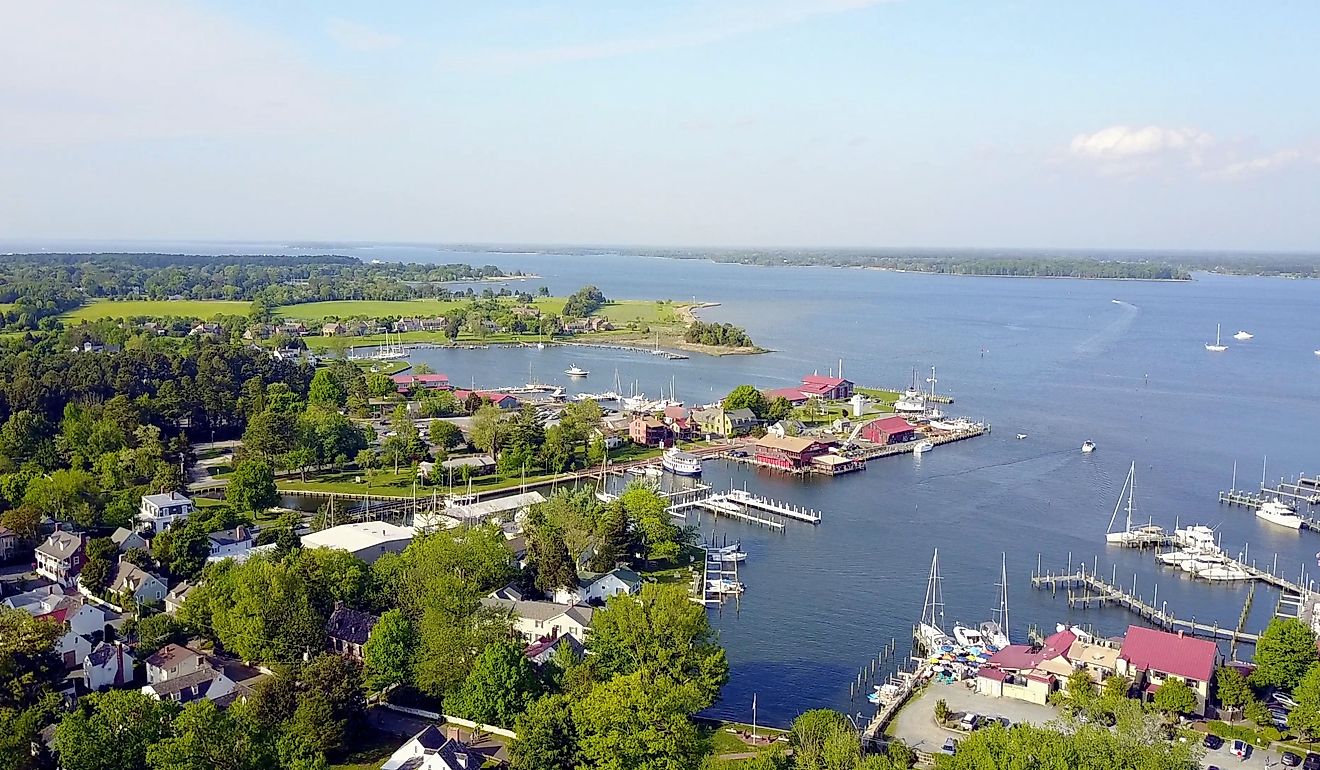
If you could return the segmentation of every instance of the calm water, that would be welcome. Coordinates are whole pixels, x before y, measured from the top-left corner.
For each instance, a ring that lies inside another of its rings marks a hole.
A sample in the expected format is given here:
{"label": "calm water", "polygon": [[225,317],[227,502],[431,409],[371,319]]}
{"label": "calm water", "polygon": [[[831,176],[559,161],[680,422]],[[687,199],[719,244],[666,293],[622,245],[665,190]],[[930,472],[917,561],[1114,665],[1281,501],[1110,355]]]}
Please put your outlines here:
{"label": "calm water", "polygon": [[[732,663],[731,680],[715,713],[746,718],[755,692],[762,721],[783,724],[804,709],[825,706],[870,713],[864,702],[849,703],[848,682],[893,637],[904,643],[919,616],[932,549],[940,548],[948,622],[986,620],[994,606],[1001,551],[1008,557],[1013,636],[1063,621],[1094,624],[1099,633],[1121,634],[1131,617],[1119,610],[1068,612],[1065,601],[1031,589],[1028,578],[1039,557],[1048,568],[1094,559],[1148,599],[1154,591],[1176,614],[1233,626],[1248,588],[1198,583],[1157,567],[1149,556],[1106,547],[1102,538],[1130,462],[1137,462],[1137,508],[1160,524],[1199,522],[1219,527],[1225,548],[1267,565],[1275,558],[1292,574],[1315,567],[1320,535],[1279,530],[1215,501],[1239,461],[1239,486],[1253,485],[1268,454],[1270,477],[1320,471],[1314,440],[1319,426],[1320,283],[1208,276],[1183,284],[972,278],[816,268],[772,268],[626,257],[470,254],[398,247],[351,252],[367,258],[466,261],[537,272],[557,295],[592,282],[612,297],[698,299],[724,303],[702,317],[742,325],[773,354],[666,362],[644,354],[548,348],[429,352],[422,358],[459,384],[516,384],[531,376],[569,386],[570,392],[606,390],[619,378],[655,396],[675,382],[680,399],[709,401],[744,381],[771,388],[844,363],[844,375],[862,384],[902,387],[915,367],[923,378],[938,365],[939,389],[958,399],[947,411],[992,422],[996,430],[985,437],[938,448],[916,462],[910,455],[876,462],[865,472],[830,480],[793,480],[710,462],[705,479],[717,486],[745,482],[762,493],[825,511],[820,526],[791,524],[779,535],[721,520],[714,531],[742,539],[750,556],[740,571],[748,590],[739,607],[711,613]],[[151,244],[151,250],[214,253],[279,252],[262,244]],[[1203,350],[1220,321],[1226,338],[1239,328],[1257,336],[1218,355]],[[1250,626],[1262,626],[1274,608],[1274,592],[1257,590]],[[569,383],[561,371],[574,363],[592,371],[586,382]],[[1088,457],[1077,450],[1085,438],[1100,447]],[[88,244],[51,244],[51,249],[86,249]]]}

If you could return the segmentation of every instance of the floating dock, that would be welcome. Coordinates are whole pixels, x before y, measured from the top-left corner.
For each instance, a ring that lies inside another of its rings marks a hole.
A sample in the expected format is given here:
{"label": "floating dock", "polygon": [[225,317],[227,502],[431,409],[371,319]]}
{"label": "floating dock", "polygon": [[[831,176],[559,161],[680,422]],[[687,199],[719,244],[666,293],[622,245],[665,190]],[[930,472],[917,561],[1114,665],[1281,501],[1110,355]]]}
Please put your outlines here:
{"label": "floating dock", "polygon": [[756,509],[788,518],[812,524],[819,524],[822,517],[822,512],[777,501],[760,496],[743,489],[735,488],[724,494],[724,498],[728,501],[746,508]]}

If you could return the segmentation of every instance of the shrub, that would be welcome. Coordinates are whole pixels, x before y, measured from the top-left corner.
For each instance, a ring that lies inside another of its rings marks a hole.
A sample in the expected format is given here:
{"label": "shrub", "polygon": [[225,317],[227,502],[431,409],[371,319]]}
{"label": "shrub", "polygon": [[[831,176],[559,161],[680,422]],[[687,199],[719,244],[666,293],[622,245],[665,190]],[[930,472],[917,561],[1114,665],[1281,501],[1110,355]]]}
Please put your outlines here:
{"label": "shrub", "polygon": [[1230,725],[1221,721],[1209,721],[1206,726],[1209,732],[1227,740],[1242,740],[1262,748],[1266,747],[1272,742],[1282,739],[1280,731],[1273,727],[1262,728],[1259,731],[1245,725]]}

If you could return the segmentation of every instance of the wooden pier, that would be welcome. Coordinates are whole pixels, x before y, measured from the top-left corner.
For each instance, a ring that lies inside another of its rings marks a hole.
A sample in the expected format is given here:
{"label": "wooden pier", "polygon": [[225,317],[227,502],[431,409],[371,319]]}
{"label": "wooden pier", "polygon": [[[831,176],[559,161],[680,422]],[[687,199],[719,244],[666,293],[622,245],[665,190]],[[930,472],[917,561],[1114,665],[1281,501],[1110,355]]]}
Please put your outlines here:
{"label": "wooden pier", "polygon": [[1113,605],[1122,607],[1154,625],[1168,631],[1183,632],[1216,640],[1225,639],[1237,644],[1255,644],[1259,635],[1244,632],[1237,628],[1224,628],[1217,624],[1198,623],[1195,618],[1187,619],[1177,617],[1163,605],[1157,607],[1087,571],[1084,564],[1075,572],[1060,574],[1032,574],[1033,587],[1057,592],[1061,588],[1068,591],[1068,605],[1083,607]]}
{"label": "wooden pier", "polygon": [[812,524],[819,524],[822,517],[821,512],[815,510],[777,501],[751,493],[744,489],[735,488],[724,494],[724,498],[728,501],[747,508],[756,509],[781,516]]}
{"label": "wooden pier", "polygon": [[667,509],[671,515],[686,519],[686,510],[695,508],[714,514],[765,527],[773,531],[782,532],[785,528],[784,522],[772,514],[764,513],[730,502],[724,495],[711,495],[706,497],[693,499],[686,502],[672,505]]}
{"label": "wooden pier", "polygon": [[[1222,504],[1245,507],[1253,510],[1258,509],[1265,503],[1280,495],[1273,493],[1278,490],[1267,490],[1269,494],[1264,493],[1256,494],[1244,491],[1230,490],[1220,492],[1218,500]],[[1305,515],[1300,509],[1297,514],[1301,520],[1303,529],[1320,532],[1320,519]]]}

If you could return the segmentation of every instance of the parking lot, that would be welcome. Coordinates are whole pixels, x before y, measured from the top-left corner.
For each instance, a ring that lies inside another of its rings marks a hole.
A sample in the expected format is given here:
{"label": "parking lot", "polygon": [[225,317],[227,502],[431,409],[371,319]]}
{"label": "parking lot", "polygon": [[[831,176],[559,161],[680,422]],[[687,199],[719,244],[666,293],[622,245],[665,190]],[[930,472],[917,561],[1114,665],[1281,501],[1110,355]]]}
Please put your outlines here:
{"label": "parking lot", "polygon": [[952,712],[958,713],[967,712],[1004,717],[1015,723],[1043,724],[1057,717],[1056,711],[1052,708],[1009,698],[995,698],[979,694],[962,684],[951,684],[932,683],[902,709],[890,727],[890,732],[916,750],[937,753],[948,737],[962,738],[965,733],[940,727],[934,720],[935,703],[942,698]]}

